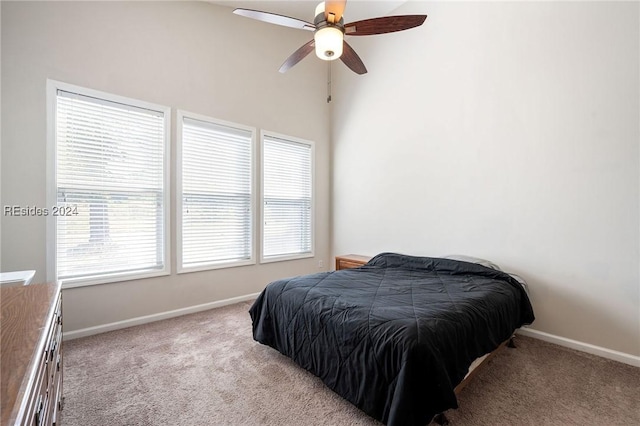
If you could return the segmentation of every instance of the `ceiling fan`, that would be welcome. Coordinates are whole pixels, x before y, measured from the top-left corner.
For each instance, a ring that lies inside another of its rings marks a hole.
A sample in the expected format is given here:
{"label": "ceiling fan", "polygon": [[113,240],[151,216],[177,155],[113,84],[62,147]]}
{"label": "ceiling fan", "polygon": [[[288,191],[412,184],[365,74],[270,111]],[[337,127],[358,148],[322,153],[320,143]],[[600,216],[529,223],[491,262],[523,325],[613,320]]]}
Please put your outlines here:
{"label": "ceiling fan", "polygon": [[328,0],[316,6],[314,23],[309,22],[277,14],[249,9],[238,8],[233,11],[235,14],[270,23],[314,32],[314,38],[305,44],[288,57],[278,71],[284,73],[303,59],[314,49],[318,58],[329,61],[339,59],[353,71],[358,74],[366,74],[367,70],[363,62],[350,45],[344,39],[344,35],[355,36],[375,35],[406,30],[422,25],[428,15],[408,15],[381,17],[344,24],[343,14],[346,4],[346,0]]}

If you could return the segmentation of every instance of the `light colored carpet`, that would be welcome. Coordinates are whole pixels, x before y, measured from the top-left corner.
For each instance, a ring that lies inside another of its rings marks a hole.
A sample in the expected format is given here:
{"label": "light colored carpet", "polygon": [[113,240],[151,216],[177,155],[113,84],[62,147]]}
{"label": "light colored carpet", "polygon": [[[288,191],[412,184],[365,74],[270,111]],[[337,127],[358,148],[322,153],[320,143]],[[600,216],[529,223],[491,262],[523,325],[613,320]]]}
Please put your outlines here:
{"label": "light colored carpet", "polygon": [[[66,426],[122,425],[381,425],[324,386],[321,381],[272,349],[253,341],[248,310],[251,304],[246,302],[204,312],[70,341],[64,343],[64,385],[65,405],[60,423]],[[505,348],[463,391],[459,399],[460,408],[445,413],[453,425],[640,425],[640,369],[525,337],[517,337],[518,349]]]}

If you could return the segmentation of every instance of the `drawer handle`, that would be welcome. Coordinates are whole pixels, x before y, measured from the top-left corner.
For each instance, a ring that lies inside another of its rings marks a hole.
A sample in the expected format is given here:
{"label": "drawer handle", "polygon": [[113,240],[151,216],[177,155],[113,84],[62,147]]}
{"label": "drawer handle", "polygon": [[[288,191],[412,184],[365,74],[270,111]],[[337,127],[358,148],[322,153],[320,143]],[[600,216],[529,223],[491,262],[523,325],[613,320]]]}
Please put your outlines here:
{"label": "drawer handle", "polygon": [[50,347],[50,359],[53,360],[54,356],[58,343],[57,339],[54,339],[51,344]]}
{"label": "drawer handle", "polygon": [[38,425],[40,424],[42,420],[43,400],[42,394],[41,393],[38,397],[36,405],[35,421]]}
{"label": "drawer handle", "polygon": [[59,353],[57,356],[56,364],[57,366],[57,371],[60,371],[61,363],[61,357]]}

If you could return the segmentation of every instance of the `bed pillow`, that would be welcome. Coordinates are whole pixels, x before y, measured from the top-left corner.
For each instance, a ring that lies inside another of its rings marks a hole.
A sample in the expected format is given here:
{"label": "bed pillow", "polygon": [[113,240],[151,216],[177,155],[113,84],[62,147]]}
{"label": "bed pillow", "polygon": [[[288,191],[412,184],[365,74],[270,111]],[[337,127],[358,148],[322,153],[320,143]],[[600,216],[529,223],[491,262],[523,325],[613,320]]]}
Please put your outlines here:
{"label": "bed pillow", "polygon": [[520,276],[516,274],[512,273],[508,273],[509,275],[521,284],[528,296],[529,294],[528,286],[526,280]]}
{"label": "bed pillow", "polygon": [[501,268],[496,264],[490,261],[483,259],[475,257],[463,255],[447,255],[442,258],[448,259],[462,261],[470,263],[475,263],[485,267],[501,271]]}
{"label": "bed pillow", "polygon": [[[446,259],[457,260],[466,262],[479,264],[483,266],[497,270],[502,271],[502,269],[496,264],[492,262],[487,260],[469,256],[461,255],[449,255],[443,257]],[[518,275],[513,273],[508,273],[511,277],[518,281],[528,295],[529,293],[528,285],[525,279]]]}

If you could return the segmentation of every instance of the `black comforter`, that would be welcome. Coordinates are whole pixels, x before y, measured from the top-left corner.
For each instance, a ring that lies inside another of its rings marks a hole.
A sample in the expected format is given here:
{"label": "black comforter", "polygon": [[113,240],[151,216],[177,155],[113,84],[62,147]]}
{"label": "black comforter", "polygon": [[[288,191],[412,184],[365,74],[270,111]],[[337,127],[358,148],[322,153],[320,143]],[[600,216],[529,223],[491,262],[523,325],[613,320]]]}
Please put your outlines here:
{"label": "black comforter", "polygon": [[373,417],[389,425],[426,425],[435,414],[457,406],[454,388],[464,377],[474,359],[494,350],[519,327],[535,320],[528,297],[518,282],[505,273],[467,262],[384,253],[375,257],[363,267],[280,280],[269,284],[250,309],[254,339],[276,349],[322,379],[327,386]]}

